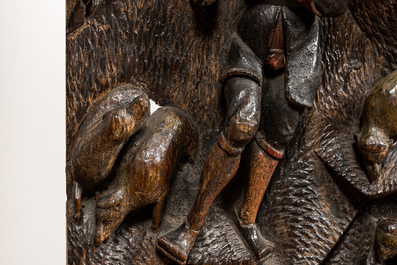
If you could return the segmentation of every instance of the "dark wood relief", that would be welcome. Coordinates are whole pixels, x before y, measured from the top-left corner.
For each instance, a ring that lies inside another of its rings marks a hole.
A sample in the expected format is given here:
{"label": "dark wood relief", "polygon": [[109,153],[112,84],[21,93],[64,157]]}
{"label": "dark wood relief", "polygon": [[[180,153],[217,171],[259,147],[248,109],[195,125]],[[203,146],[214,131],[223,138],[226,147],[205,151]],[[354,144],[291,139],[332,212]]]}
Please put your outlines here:
{"label": "dark wood relief", "polygon": [[[68,264],[336,264],[397,264],[397,36],[397,0],[229,0],[154,1],[134,0],[67,0],[67,69],[66,78],[67,100],[67,208]],[[149,98],[162,106],[150,115]]]}

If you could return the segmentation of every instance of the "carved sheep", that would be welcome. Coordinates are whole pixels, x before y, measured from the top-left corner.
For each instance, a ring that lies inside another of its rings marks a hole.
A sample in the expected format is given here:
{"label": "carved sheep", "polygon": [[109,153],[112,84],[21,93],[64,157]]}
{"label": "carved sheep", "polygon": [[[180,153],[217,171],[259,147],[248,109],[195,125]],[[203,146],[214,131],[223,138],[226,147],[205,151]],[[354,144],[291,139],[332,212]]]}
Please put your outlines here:
{"label": "carved sheep", "polygon": [[81,206],[80,202],[81,198],[82,189],[89,191],[95,191],[104,181],[108,180],[118,155],[128,139],[133,135],[145,117],[149,114],[150,108],[149,98],[144,92],[135,86],[129,85],[124,85],[114,89],[105,95],[92,106],[79,128],[71,153],[71,171],[72,179],[75,181],[74,186],[75,207],[77,214],[80,212]]}
{"label": "carved sheep", "polygon": [[97,197],[97,207],[96,214],[97,222],[96,235],[93,242],[98,246],[109,239],[112,234],[122,222],[127,214],[136,209],[154,204],[152,229],[157,232],[163,215],[163,208],[168,193],[170,180],[177,172],[180,165],[188,161],[192,161],[196,158],[198,143],[198,135],[196,127],[190,118],[177,108],[163,107],[147,118],[132,138],[121,157],[120,162],[116,167],[115,178],[107,190]]}
{"label": "carved sheep", "polygon": [[361,132],[358,137],[358,145],[363,157],[368,174],[371,180],[375,180],[379,177],[382,166],[382,162],[393,142],[392,138],[397,136],[397,71],[395,71],[378,83],[375,86],[370,92],[366,99],[362,115],[362,123]]}

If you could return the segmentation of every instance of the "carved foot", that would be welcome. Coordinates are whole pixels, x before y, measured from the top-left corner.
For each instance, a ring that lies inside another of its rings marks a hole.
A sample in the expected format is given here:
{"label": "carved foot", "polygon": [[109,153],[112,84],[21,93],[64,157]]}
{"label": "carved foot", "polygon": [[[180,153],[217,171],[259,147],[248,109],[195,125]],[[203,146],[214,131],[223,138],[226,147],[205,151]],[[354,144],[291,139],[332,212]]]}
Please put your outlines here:
{"label": "carved foot", "polygon": [[243,237],[245,241],[260,261],[261,261],[265,260],[274,249],[274,244],[270,241],[265,239],[260,232],[257,227],[256,224],[243,224],[237,214],[237,224]]}
{"label": "carved foot", "polygon": [[179,264],[185,264],[188,258],[189,253],[194,243],[199,231],[191,230],[186,223],[185,221],[180,227],[173,231],[159,238],[156,246],[158,251],[173,261]]}

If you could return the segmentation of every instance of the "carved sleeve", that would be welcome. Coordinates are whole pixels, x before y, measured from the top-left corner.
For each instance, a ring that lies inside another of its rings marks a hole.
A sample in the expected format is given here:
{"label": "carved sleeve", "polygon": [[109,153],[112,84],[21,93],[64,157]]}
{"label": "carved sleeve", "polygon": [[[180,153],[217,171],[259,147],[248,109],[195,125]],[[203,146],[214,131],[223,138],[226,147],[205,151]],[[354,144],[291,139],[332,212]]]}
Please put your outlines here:
{"label": "carved sleeve", "polygon": [[280,7],[267,5],[254,5],[246,11],[238,23],[237,32],[232,37],[229,52],[225,61],[224,71],[220,80],[224,83],[228,79],[235,76],[244,76],[249,78],[261,85],[262,83],[262,70],[264,61],[267,54],[269,42],[269,37],[277,21],[277,16],[280,11]]}
{"label": "carved sleeve", "polygon": [[236,33],[232,38],[230,48],[226,60],[225,69],[221,77],[221,82],[224,83],[231,78],[237,76],[242,76],[251,79],[260,85],[262,84],[262,62],[253,52],[241,39]]}

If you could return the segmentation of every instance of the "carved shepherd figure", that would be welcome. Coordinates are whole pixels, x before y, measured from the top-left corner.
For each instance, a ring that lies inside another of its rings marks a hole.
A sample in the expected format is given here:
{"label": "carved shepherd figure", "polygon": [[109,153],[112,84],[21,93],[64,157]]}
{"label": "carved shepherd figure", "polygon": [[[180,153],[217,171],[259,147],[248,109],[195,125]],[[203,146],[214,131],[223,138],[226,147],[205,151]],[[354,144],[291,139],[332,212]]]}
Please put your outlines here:
{"label": "carved shepherd figure", "polygon": [[[346,10],[349,1],[311,0],[283,0],[279,1],[265,0],[248,8],[238,24],[237,33],[232,36],[231,45],[226,61],[226,70],[221,79],[227,106],[227,113],[225,127],[206,159],[201,176],[200,185],[195,202],[188,215],[187,221],[175,230],[159,238],[157,248],[163,254],[180,264],[184,264],[200,230],[203,226],[210,207],[216,197],[234,176],[239,167],[242,152],[247,146],[248,170],[249,184],[242,207],[235,218],[245,240],[259,260],[265,259],[273,249],[273,244],[262,236],[255,224],[257,212],[272,175],[288,144],[305,109],[311,109],[321,76],[320,19],[316,16],[325,15],[339,15]],[[215,1],[195,1],[196,3],[206,5]]]}
{"label": "carved shepherd figure", "polygon": [[79,128],[72,150],[71,161],[71,174],[74,181],[74,194],[76,217],[80,217],[82,191],[96,191],[101,184],[108,180],[117,158],[121,150],[127,141],[135,132],[144,119],[149,114],[150,108],[149,99],[145,92],[132,85],[122,85],[112,90],[95,103],[89,111]]}
{"label": "carved shepherd figure", "polygon": [[115,171],[115,177],[108,189],[97,197],[96,211],[97,225],[94,242],[97,247],[109,239],[113,233],[122,222],[127,214],[132,211],[150,205],[154,205],[152,219],[152,231],[158,231],[162,219],[164,206],[168,194],[171,177],[175,175],[185,162],[194,163],[198,150],[198,134],[197,127],[190,117],[180,110],[172,107],[162,107],[146,119],[131,139],[122,154]]}

